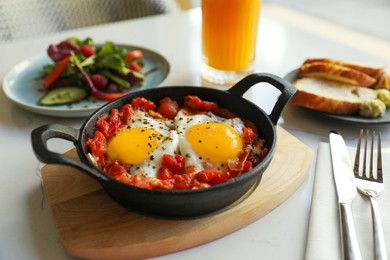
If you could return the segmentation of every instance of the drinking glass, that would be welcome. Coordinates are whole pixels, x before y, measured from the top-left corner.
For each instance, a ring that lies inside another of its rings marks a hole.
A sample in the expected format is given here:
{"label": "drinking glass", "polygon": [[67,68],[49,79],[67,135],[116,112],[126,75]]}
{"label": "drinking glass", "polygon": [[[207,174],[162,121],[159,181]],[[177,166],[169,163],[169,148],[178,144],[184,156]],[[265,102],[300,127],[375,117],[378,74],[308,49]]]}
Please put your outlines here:
{"label": "drinking glass", "polygon": [[211,83],[221,85],[232,85],[245,76],[253,72],[254,68],[257,34],[261,0],[202,0],[202,38],[203,60],[201,71],[201,75],[203,79]]}

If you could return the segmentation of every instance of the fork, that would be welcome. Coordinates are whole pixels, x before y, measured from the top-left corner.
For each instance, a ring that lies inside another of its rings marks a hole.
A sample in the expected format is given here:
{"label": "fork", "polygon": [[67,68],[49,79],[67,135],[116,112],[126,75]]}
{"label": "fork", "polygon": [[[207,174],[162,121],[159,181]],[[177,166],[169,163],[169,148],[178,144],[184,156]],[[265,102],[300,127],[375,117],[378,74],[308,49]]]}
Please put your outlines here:
{"label": "fork", "polygon": [[363,128],[360,132],[356,151],[354,167],[355,183],[360,193],[370,198],[373,221],[375,245],[375,259],[387,259],[387,255],[383,231],[378,205],[376,199],[382,192],[384,188],[384,182],[382,170],[381,141],[380,131],[377,136],[377,149],[376,178],[374,175],[374,160],[373,162],[374,153],[375,131],[372,132],[371,137],[371,148],[369,166],[369,171],[367,171],[366,163],[367,159],[367,150],[369,135],[369,130],[366,131],[365,136],[363,159],[363,166],[359,167],[361,144],[364,133]]}

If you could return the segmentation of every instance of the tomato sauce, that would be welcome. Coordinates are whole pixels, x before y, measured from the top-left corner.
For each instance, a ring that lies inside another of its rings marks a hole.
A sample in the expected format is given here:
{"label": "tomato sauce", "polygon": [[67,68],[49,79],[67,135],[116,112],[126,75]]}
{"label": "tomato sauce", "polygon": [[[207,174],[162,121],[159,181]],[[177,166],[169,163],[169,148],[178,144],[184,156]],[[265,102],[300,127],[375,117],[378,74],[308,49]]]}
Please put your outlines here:
{"label": "tomato sauce", "polygon": [[[160,101],[158,106],[153,102],[142,97],[134,98],[130,104],[126,104],[118,109],[112,109],[109,114],[101,115],[96,123],[96,129],[93,137],[88,139],[87,143],[98,167],[102,169],[105,173],[122,182],[142,188],[148,189],[167,190],[183,190],[205,188],[234,179],[249,171],[262,160],[268,151],[265,145],[265,141],[259,138],[257,130],[253,123],[248,120],[241,118],[246,126],[243,130],[242,138],[244,143],[243,148],[238,157],[233,160],[228,161],[228,171],[224,172],[217,170],[204,170],[197,172],[185,167],[185,156],[178,154],[174,155],[166,154],[163,155],[161,165],[158,170],[157,178],[153,178],[140,175],[132,175],[127,165],[119,160],[110,160],[107,155],[107,146],[109,139],[121,131],[127,125],[135,110],[152,111],[165,118],[173,119],[181,108],[190,109],[195,112],[199,112],[210,111],[217,115],[227,118],[240,117],[225,108],[220,108],[216,103],[202,100],[196,96],[186,96],[182,107],[179,106],[177,102],[167,97]],[[256,149],[256,153],[252,152]]]}

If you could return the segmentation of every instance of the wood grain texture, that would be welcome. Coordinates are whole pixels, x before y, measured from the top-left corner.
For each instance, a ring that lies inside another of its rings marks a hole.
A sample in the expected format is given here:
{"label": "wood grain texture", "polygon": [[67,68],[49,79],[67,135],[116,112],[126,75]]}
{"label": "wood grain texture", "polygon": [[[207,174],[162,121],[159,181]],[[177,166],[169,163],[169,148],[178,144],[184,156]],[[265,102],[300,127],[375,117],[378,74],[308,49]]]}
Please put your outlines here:
{"label": "wood grain texture", "polygon": [[[98,182],[75,169],[60,165],[47,165],[42,168],[42,178],[62,243],[69,254],[82,258],[93,259],[138,259],[159,256],[199,245],[216,239],[242,228],[259,219],[281,204],[294,193],[306,178],[312,162],[313,154],[310,149],[278,125],[277,130],[278,139],[275,155],[269,167],[264,173],[261,183],[246,199],[217,212],[199,217],[183,219],[173,219],[153,217],[129,211],[110,199]],[[77,159],[76,150],[72,149],[66,154]]]}

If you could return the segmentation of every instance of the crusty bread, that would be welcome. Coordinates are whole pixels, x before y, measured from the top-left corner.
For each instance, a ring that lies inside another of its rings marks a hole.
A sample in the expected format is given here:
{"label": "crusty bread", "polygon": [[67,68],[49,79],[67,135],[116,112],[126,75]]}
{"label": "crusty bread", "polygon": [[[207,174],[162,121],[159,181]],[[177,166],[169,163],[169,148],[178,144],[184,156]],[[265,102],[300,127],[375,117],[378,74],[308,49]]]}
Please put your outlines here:
{"label": "crusty bread", "polygon": [[376,83],[373,86],[374,89],[385,89],[390,90],[390,75],[388,73],[384,72],[383,72],[379,78],[378,78]]}
{"label": "crusty bread", "polygon": [[355,69],[334,63],[330,62],[318,61],[313,61],[311,62],[307,62],[302,65],[299,70],[298,75],[300,78],[309,77],[322,78],[332,80],[362,87],[369,87],[375,84],[377,80],[365,73]]}
{"label": "crusty bread", "polygon": [[341,115],[349,115],[358,113],[360,107],[364,101],[371,100],[376,98],[376,94],[375,90],[368,88],[364,88],[322,79],[314,78],[304,78],[296,80],[293,84],[297,89],[297,91],[290,101],[291,104],[329,113]]}
{"label": "crusty bread", "polygon": [[304,64],[312,63],[317,62],[321,62],[333,64],[350,68],[364,73],[376,79],[378,79],[382,74],[385,70],[385,65],[375,65],[371,64],[355,63],[348,62],[334,59],[326,58],[309,58],[305,60]]}

